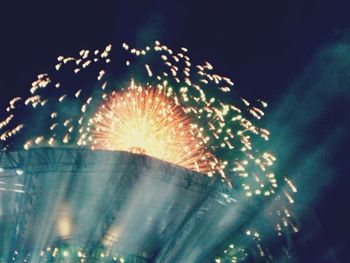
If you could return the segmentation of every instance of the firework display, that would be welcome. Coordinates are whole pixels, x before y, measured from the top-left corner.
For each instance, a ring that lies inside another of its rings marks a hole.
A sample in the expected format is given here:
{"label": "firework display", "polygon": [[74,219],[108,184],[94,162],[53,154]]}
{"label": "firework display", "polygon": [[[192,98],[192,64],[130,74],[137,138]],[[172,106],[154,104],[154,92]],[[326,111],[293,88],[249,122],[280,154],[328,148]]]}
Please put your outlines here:
{"label": "firework display", "polygon": [[[4,151],[18,147],[27,150],[41,146],[55,147],[64,145],[99,150],[123,151],[150,156],[200,173],[204,176],[220,178],[221,182],[231,189],[230,198],[249,207],[252,202],[271,202],[264,223],[252,221],[235,232],[219,249],[215,262],[239,262],[256,255],[264,261],[272,261],[275,252],[268,249],[268,241],[276,236],[278,240],[286,240],[286,234],[299,232],[298,227],[292,216],[293,195],[297,190],[292,181],[283,175],[279,176],[274,174],[275,156],[268,151],[269,131],[257,124],[263,116],[267,103],[261,100],[252,103],[240,97],[234,92],[233,83],[230,78],[216,74],[212,65],[208,62],[198,65],[193,65],[186,48],[180,48],[176,51],[156,41],[153,46],[142,48],[133,48],[123,43],[123,59],[113,59],[111,44],[102,50],[80,50],[78,57],[69,57],[59,56],[52,72],[40,74],[30,87],[28,96],[12,98],[7,107],[0,125],[2,147]],[[125,66],[123,76],[115,76],[112,68]],[[284,253],[290,253],[286,244],[283,248]],[[279,185],[287,186],[280,191]]]}

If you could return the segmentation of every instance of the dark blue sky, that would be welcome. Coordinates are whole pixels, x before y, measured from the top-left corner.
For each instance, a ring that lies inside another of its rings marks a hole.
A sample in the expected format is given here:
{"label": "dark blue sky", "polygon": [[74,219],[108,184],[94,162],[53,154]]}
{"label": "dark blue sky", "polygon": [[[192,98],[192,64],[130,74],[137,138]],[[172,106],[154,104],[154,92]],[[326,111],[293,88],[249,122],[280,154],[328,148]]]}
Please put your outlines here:
{"label": "dark blue sky", "polygon": [[[211,61],[217,71],[232,78],[236,84],[236,92],[245,97],[266,99],[270,105],[265,123],[272,132],[272,148],[280,158],[279,171],[287,174],[301,184],[299,203],[309,211],[305,217],[316,217],[322,243],[327,242],[319,260],[327,262],[326,253],[334,253],[339,262],[349,262],[350,236],[348,211],[350,207],[349,186],[349,143],[347,133],[349,127],[350,39],[350,4],[345,1],[310,1],[306,0],[282,1],[233,0],[221,1],[149,1],[130,1],[66,1],[3,1],[0,5],[0,28],[1,32],[0,51],[0,79],[2,95],[0,99],[2,106],[9,99],[26,91],[37,74],[45,71],[53,65],[57,55],[71,55],[83,48],[98,48],[110,43],[118,45],[125,41],[137,45],[142,45],[157,39],[171,47],[185,46],[189,48],[191,56],[196,63],[205,60]],[[314,258],[311,251],[309,257]]]}
{"label": "dark blue sky", "polygon": [[2,36],[1,47],[1,79],[7,83],[14,82],[11,77],[23,72],[26,78],[15,78],[15,86],[21,87],[38,71],[45,70],[50,66],[58,53],[71,53],[85,47],[101,46],[108,42],[117,43],[125,41],[136,43],[146,43],[157,38],[170,45],[189,47],[194,58],[211,60],[219,71],[234,78],[242,93],[272,99],[281,93],[286,84],[296,75],[322,45],[336,39],[349,24],[346,4],[338,1],[163,1],[100,1],[93,3],[75,1],[71,3],[36,1],[9,1],[2,3],[0,19]]}

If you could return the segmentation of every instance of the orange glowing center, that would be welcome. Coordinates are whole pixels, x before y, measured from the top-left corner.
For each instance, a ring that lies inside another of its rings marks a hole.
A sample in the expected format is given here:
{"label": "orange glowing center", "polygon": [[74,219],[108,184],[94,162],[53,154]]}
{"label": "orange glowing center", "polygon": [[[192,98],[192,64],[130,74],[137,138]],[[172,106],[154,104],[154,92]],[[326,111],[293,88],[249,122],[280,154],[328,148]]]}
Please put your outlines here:
{"label": "orange glowing center", "polygon": [[92,136],[93,138],[92,149],[99,149],[125,151],[148,155],[199,172],[210,174],[214,170],[213,157],[206,149],[202,134],[197,125],[192,124],[190,119],[183,110],[181,106],[177,105],[173,99],[166,96],[159,90],[151,87],[145,88],[138,86],[131,85],[127,90],[119,92],[113,92],[108,98],[106,103],[100,106],[99,110],[91,121],[93,125]]}

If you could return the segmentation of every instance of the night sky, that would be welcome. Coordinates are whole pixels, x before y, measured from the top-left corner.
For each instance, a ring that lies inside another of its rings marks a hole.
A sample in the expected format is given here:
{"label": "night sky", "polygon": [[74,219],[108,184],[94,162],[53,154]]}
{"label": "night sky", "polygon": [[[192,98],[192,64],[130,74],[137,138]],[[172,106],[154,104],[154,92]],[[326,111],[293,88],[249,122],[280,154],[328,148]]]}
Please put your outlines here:
{"label": "night sky", "polygon": [[271,132],[271,149],[278,157],[277,172],[287,175],[296,182],[299,189],[296,200],[300,220],[306,226],[298,249],[307,262],[350,262],[350,191],[349,138],[348,134],[350,115],[349,111],[350,91],[350,2],[346,1],[282,1],[238,1],[234,0],[220,1],[149,1],[102,1],[71,1],[67,3],[60,1],[2,1],[0,5],[0,70],[1,108],[10,99],[26,92],[38,73],[44,72],[53,66],[58,55],[73,55],[83,48],[91,49],[104,47],[111,42],[115,48],[125,42],[141,47],[158,39],[171,48],[186,46],[194,62],[210,61],[218,73],[229,77],[235,81],[235,92],[244,98],[265,100],[270,103],[263,123]]}

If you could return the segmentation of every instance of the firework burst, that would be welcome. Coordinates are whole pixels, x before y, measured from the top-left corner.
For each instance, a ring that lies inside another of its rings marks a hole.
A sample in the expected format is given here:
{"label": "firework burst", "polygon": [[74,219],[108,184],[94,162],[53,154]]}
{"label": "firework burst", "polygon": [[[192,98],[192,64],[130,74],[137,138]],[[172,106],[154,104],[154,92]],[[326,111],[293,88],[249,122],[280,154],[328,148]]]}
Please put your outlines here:
{"label": "firework burst", "polygon": [[119,92],[113,92],[108,98],[106,103],[101,105],[97,113],[90,121],[92,127],[92,149],[101,149],[125,151],[144,154],[158,158],[198,172],[212,174],[215,169],[215,164],[213,156],[206,150],[206,146],[203,142],[203,135],[195,124],[191,123],[191,121],[179,105],[176,105],[175,101],[169,98],[157,88],[137,86],[132,82],[130,86],[126,90]]}

